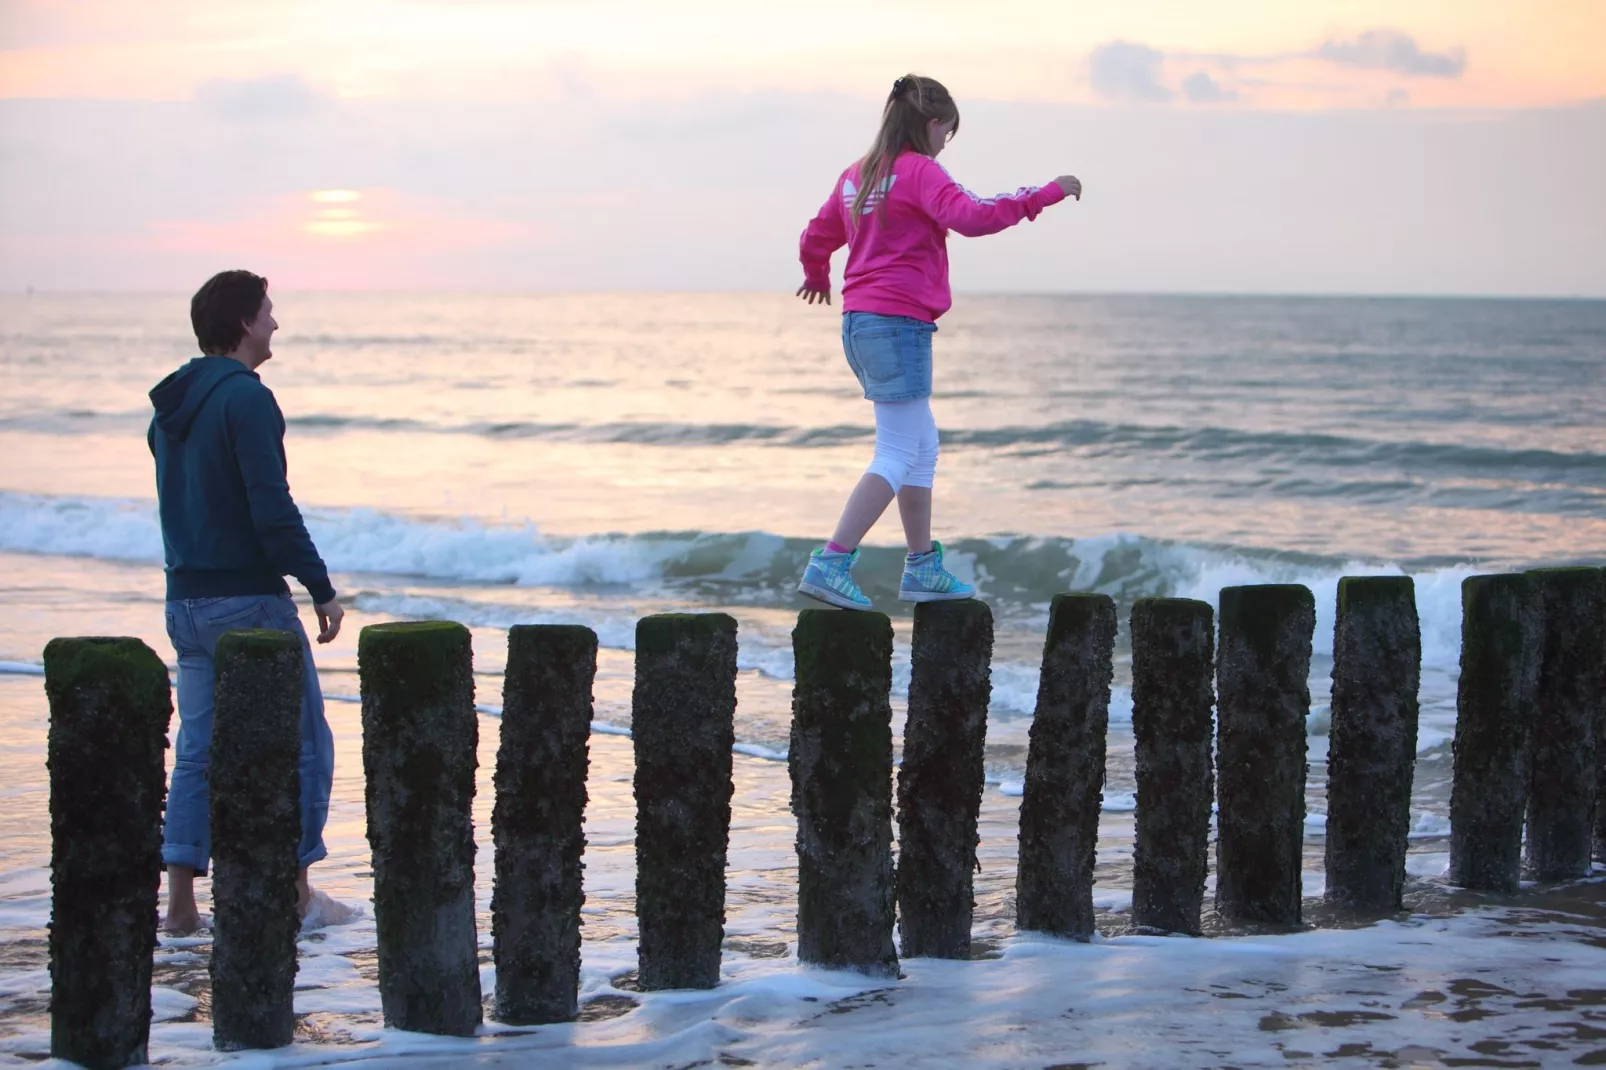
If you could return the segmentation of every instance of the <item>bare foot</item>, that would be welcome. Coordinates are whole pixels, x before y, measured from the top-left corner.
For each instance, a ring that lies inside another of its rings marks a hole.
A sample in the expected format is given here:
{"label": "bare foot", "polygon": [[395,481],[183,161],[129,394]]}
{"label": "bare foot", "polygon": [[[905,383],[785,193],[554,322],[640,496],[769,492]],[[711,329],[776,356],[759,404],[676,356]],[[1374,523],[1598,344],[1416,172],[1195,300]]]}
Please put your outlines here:
{"label": "bare foot", "polygon": [[211,917],[192,909],[185,911],[170,911],[168,915],[162,918],[159,927],[161,933],[174,936],[188,936],[211,926]]}
{"label": "bare foot", "polygon": [[361,909],[354,905],[339,902],[320,890],[311,888],[308,902],[302,912],[302,930],[308,930],[349,923],[362,915]]}

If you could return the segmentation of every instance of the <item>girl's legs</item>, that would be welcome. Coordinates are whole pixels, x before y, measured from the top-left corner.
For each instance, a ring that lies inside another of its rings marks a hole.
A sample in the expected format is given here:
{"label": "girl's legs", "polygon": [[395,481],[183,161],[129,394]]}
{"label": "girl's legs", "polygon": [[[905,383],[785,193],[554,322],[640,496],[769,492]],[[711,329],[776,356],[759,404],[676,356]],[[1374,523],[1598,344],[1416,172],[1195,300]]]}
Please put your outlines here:
{"label": "girl's legs", "polygon": [[800,593],[842,608],[865,610],[872,606],[850,574],[858,545],[896,496],[911,555],[900,588],[900,599],[922,601],[971,596],[973,590],[944,570],[930,537],[933,481],[937,456],[938,434],[927,397],[908,402],[875,402],[877,432],[874,458],[847,501],[832,540],[825,549],[814,551],[798,588]]}
{"label": "girl's legs", "polygon": [[928,397],[904,402],[875,402],[876,431],[875,454],[869,467],[848,499],[831,541],[849,551],[856,548],[896,496],[910,552],[921,553],[930,550],[931,492],[937,456],[938,433]]}
{"label": "girl's legs", "polygon": [[932,504],[932,488],[906,485],[898,491],[897,499],[908,551],[912,555],[922,554],[932,549],[931,528]]}
{"label": "girl's legs", "polygon": [[884,476],[871,472],[866,472],[851,493],[830,541],[849,551],[856,548],[891,503],[895,495],[892,487]]}

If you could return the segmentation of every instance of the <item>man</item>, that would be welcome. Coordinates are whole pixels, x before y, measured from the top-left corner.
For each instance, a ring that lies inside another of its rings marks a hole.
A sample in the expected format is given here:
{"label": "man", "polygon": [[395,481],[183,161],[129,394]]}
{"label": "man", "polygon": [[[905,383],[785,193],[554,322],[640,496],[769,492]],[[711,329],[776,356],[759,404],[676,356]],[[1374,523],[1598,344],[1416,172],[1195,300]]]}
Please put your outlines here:
{"label": "man", "polygon": [[194,899],[193,877],[207,872],[210,850],[207,768],[214,707],[214,647],[221,634],[235,629],[270,628],[297,633],[304,647],[304,685],[301,709],[299,907],[305,916],[311,897],[306,868],[328,854],[322,838],[333,774],[333,747],[311,649],[283,576],[292,574],[311,594],[319,624],[318,643],[332,642],[340,630],[344,611],[289,491],[283,440],[286,426],[273,394],[255,372],[270,357],[275,321],[265,279],[238,269],[215,275],[192,297],[191,317],[201,353],[150,391],[155,414],[146,438],[154,457],[167,575],[166,626],[178,657],[178,733],[164,829],[163,859],[168,875],[168,911],[162,929],[173,933],[192,932],[203,924]]}

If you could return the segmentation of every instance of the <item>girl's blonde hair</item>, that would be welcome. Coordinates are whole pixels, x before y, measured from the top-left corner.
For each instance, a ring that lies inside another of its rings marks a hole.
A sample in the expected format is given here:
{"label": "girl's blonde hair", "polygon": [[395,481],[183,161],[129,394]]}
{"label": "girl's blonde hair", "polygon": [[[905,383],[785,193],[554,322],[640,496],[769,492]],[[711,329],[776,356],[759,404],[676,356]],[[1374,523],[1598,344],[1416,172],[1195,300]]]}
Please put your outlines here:
{"label": "girl's blonde hair", "polygon": [[[929,122],[953,122],[953,133],[958,131],[959,111],[947,89],[935,79],[908,73],[895,82],[884,109],[881,126],[871,147],[861,161],[859,185],[852,204],[850,219],[860,219],[873,192],[891,176],[896,159],[903,151],[912,150],[930,156],[939,146],[928,144]],[[879,212],[885,203],[885,196],[875,198],[875,210]]]}

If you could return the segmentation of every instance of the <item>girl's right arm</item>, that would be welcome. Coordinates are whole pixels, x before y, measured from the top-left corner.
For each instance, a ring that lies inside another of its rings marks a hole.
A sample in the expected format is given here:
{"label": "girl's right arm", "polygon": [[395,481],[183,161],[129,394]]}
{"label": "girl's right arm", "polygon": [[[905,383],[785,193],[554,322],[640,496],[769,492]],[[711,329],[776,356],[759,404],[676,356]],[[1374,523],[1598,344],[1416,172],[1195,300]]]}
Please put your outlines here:
{"label": "girl's right arm", "polygon": [[798,294],[818,294],[828,298],[830,291],[830,256],[847,242],[847,235],[842,213],[839,182],[802,234],[800,244],[800,259],[804,272],[804,283]]}

